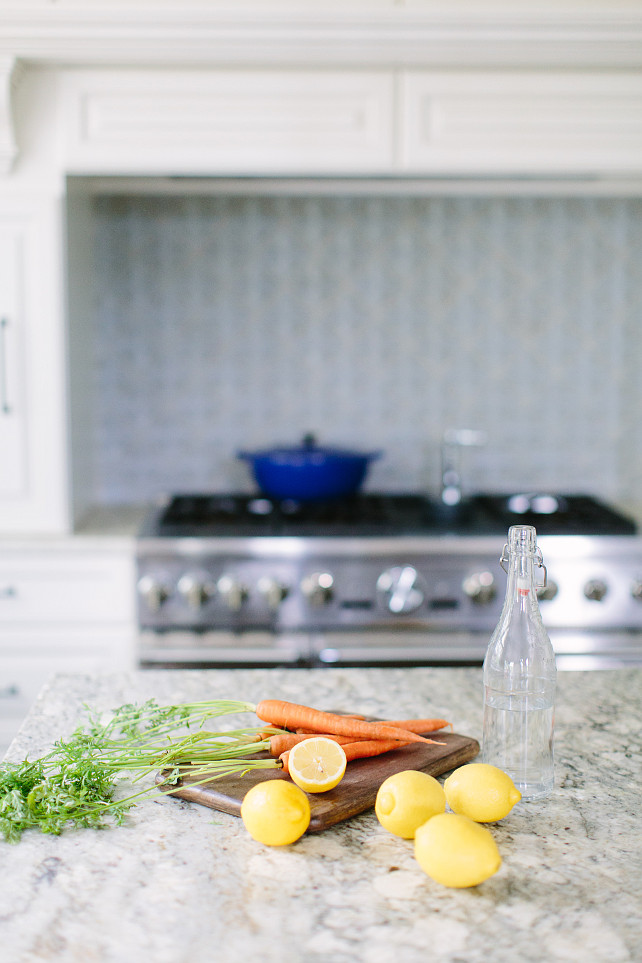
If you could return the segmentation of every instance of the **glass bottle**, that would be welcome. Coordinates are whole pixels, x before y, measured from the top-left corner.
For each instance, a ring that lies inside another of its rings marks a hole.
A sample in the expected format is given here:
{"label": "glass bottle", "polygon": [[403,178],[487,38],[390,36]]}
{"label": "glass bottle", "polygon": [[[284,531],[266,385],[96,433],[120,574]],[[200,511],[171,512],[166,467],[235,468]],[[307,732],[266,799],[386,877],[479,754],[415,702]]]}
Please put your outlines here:
{"label": "glass bottle", "polygon": [[506,597],[498,624],[490,640],[483,667],[484,703],[482,761],[496,766],[509,774],[525,800],[545,797],[552,791],[554,776],[553,740],[556,676],[555,654],[539,610],[535,572],[536,567],[543,569],[546,585],[546,571],[536,540],[536,530],[533,526],[520,525],[509,528],[508,539],[500,561],[508,575]]}

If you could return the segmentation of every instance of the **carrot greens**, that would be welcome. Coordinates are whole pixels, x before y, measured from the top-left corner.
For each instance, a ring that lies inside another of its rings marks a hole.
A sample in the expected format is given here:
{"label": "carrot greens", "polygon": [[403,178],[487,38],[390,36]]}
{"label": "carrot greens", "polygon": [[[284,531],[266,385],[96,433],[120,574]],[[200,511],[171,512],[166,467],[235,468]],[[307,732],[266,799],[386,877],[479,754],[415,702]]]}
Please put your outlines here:
{"label": "carrot greens", "polygon": [[[251,758],[254,753],[269,749],[269,735],[279,731],[253,728],[212,732],[203,728],[207,720],[225,715],[253,711],[253,705],[244,702],[216,701],[161,707],[152,699],[141,705],[129,704],[116,709],[105,722],[89,711],[89,724],[74,731],[69,739],[57,741],[50,753],[34,761],[0,763],[0,835],[8,842],[17,843],[25,830],[37,829],[44,833],[59,834],[68,826],[97,829],[122,824],[128,812],[140,797],[170,793],[187,773],[192,784],[258,768],[280,768],[279,760]],[[130,786],[158,772],[163,772],[163,786],[149,785],[139,791],[122,793],[122,785],[129,781]]]}

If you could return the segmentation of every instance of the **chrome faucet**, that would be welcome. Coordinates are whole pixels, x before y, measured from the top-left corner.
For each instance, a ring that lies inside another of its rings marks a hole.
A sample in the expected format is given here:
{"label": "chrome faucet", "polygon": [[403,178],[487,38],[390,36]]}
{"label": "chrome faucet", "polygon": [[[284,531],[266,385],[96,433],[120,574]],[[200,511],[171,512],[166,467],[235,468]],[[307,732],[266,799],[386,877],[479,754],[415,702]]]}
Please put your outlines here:
{"label": "chrome faucet", "polygon": [[461,448],[466,447],[480,447],[486,444],[488,435],[484,431],[469,429],[448,429],[443,433],[441,449],[441,473],[442,477],[441,502],[445,505],[451,507],[457,506],[462,501],[461,460]]}

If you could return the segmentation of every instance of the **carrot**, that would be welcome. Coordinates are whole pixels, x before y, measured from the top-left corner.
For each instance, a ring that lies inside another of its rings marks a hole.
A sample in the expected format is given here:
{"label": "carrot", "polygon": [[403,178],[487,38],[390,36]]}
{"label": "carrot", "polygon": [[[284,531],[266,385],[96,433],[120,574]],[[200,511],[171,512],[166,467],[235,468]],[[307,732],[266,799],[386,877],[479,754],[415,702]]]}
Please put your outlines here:
{"label": "carrot", "polygon": [[279,757],[284,752],[290,749],[295,745],[310,738],[322,735],[326,738],[341,744],[351,742],[350,737],[344,737],[330,734],[312,733],[303,734],[287,733],[270,736],[270,754],[275,757]]}
{"label": "carrot", "polygon": [[289,758],[290,750],[287,750],[280,754],[278,758],[283,768],[283,772],[289,775]]}
{"label": "carrot", "polygon": [[[453,728],[452,723],[441,719],[410,719],[406,720],[380,720],[383,724],[423,735],[447,727]],[[312,730],[299,728],[295,731],[300,734],[306,733],[310,735],[316,734]],[[347,716],[344,718],[359,718],[363,719],[366,717]]]}
{"label": "carrot", "polygon": [[452,723],[442,719],[411,719],[407,720],[392,720],[394,721],[384,720],[385,724],[398,728],[421,734],[432,732],[447,727],[453,728]]}
{"label": "carrot", "polygon": [[[328,733],[321,733],[317,730],[307,729],[298,727],[295,734],[304,736],[308,738],[312,736],[324,735],[328,736]],[[339,738],[344,738],[346,742],[352,741],[352,738],[348,736],[344,737],[336,737]],[[354,717],[348,717],[351,718],[356,718]]]}
{"label": "carrot", "polygon": [[359,741],[343,745],[348,763],[353,760],[364,758],[369,758],[383,754],[410,744],[394,740],[379,739],[381,740],[367,740]]}
{"label": "carrot", "polygon": [[[373,740],[354,743],[347,743],[342,746],[346,752],[346,758],[348,762],[353,759],[369,756],[375,756],[391,750],[393,748],[398,748],[403,744],[396,740]],[[282,765],[284,773],[289,774],[289,764],[290,748],[279,754],[278,758]],[[365,747],[363,753],[359,752],[361,747]]]}
{"label": "carrot", "polygon": [[262,700],[254,709],[258,717],[264,722],[287,729],[307,728],[317,733],[327,733],[351,737],[355,740],[362,739],[395,739],[402,742],[430,742],[434,741],[423,736],[378,722],[371,722],[348,718],[308,707],[279,700]]}
{"label": "carrot", "polygon": [[[374,740],[365,740],[343,743],[343,748],[346,754],[346,758],[348,763],[355,760],[365,758],[372,758],[411,744],[408,740],[405,743],[395,739],[376,739]],[[278,755],[282,764],[284,772],[289,773],[288,765],[290,750],[287,750]],[[434,743],[438,745],[444,745],[444,743]]]}

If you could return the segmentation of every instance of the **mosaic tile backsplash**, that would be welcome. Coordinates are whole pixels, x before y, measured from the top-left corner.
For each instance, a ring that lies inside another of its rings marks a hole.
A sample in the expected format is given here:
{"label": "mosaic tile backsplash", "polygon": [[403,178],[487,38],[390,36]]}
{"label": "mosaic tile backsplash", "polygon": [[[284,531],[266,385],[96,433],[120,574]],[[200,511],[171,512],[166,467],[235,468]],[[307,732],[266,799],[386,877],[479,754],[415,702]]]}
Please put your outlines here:
{"label": "mosaic tile backsplash", "polygon": [[246,465],[235,458],[236,450],[298,442],[306,431],[315,433],[320,442],[384,451],[367,478],[368,490],[439,490],[440,440],[445,428],[483,429],[488,444],[462,452],[462,471],[467,489],[584,491],[615,499],[639,498],[642,487],[642,200],[623,198],[523,198],[332,196],[104,196],[95,199],[96,307],[96,427],[93,456],[97,502],[139,502],[170,491],[253,489]]}

